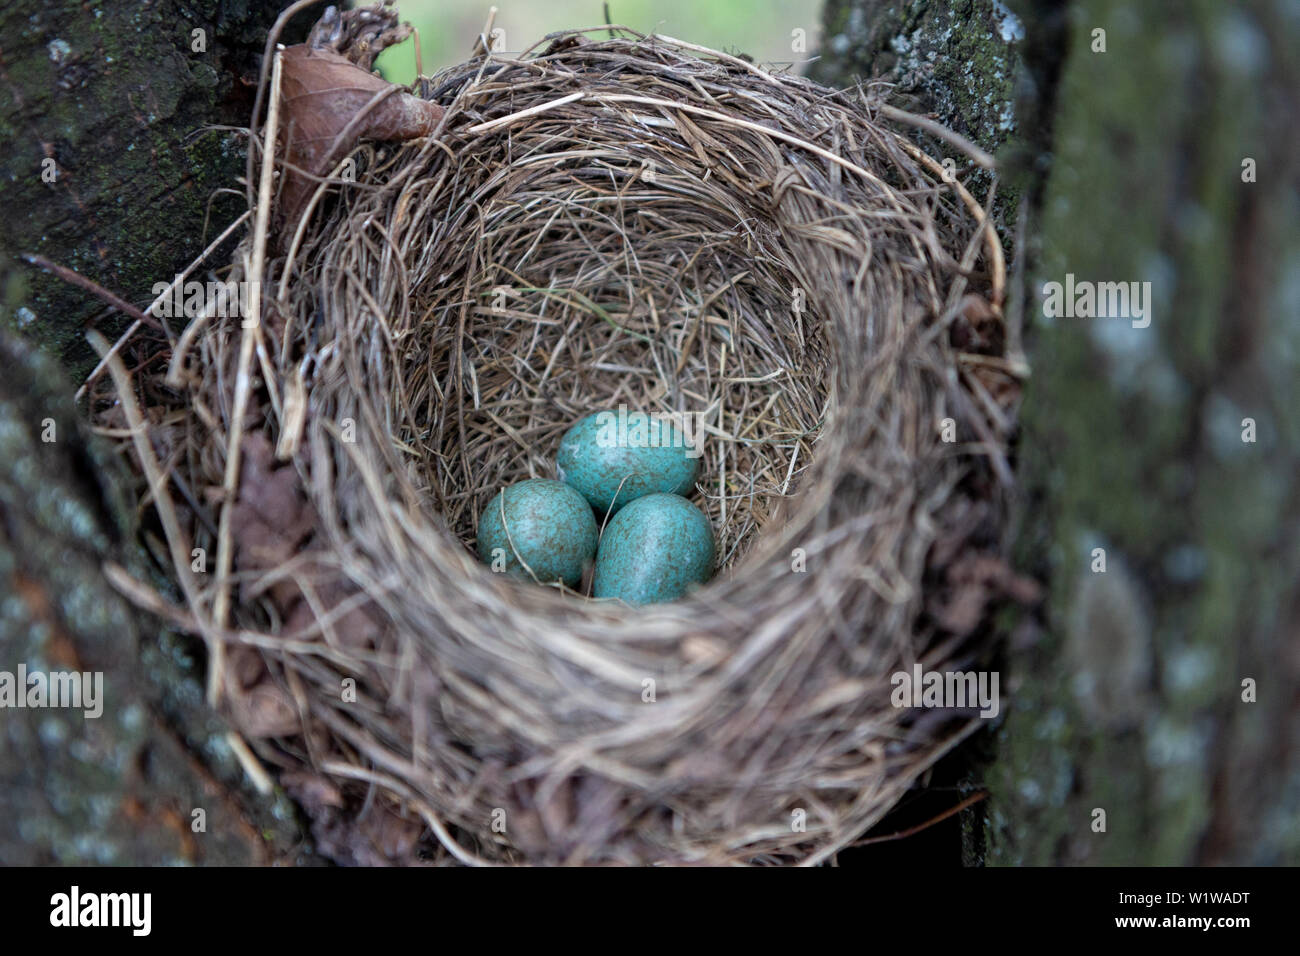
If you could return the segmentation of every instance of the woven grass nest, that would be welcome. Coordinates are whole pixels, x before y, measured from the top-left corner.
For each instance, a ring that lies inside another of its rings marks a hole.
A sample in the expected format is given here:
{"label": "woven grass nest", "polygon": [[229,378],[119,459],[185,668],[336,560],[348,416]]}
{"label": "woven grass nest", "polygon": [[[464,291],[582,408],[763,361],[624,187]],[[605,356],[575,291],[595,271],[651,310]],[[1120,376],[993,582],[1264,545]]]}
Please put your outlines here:
{"label": "woven grass nest", "polygon": [[[183,605],[166,613],[210,645],[210,690],[247,743],[244,758],[301,800],[326,851],[351,861],[676,864],[825,862],[876,823],[933,763],[979,723],[971,714],[893,707],[890,676],[899,670],[957,668],[982,654],[980,614],[956,608],[960,556],[995,549],[1015,377],[1005,354],[1002,249],[982,207],[961,183],[972,167],[951,134],[924,151],[920,134],[870,86],[840,92],[679,41],[605,29],[553,35],[518,57],[482,53],[420,85],[447,110],[433,134],[402,145],[361,144],[319,184],[303,226],[258,257],[251,225],[224,278],[261,278],[261,323],[209,316],[188,325],[168,357],[99,392],[98,405],[138,425],[130,448],[150,483]],[[695,500],[713,522],[720,566],[713,581],[680,602],[636,608],[496,575],[473,554],[476,516],[501,487],[525,477],[552,477],[559,438],[581,415],[617,407],[698,416],[706,438]],[[959,156],[953,177],[931,153]]]}

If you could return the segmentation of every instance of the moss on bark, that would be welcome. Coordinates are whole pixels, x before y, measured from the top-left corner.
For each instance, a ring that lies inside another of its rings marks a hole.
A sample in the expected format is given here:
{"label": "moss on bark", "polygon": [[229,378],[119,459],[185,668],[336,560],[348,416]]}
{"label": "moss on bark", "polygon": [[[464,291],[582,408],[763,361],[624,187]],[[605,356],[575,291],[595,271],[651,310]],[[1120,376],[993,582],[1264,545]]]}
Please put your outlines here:
{"label": "moss on bark", "polygon": [[[1300,136],[1287,118],[1300,110],[1300,22],[1284,3],[1135,5],[1113,0],[1015,3],[1026,39],[1001,52],[988,38],[1004,8],[992,2],[829,0],[822,78],[835,84],[871,74],[894,80],[915,105],[993,150],[1029,203],[1028,349],[1034,371],[1025,395],[1018,465],[1021,494],[1010,539],[1018,565],[1049,583],[1049,599],[1040,613],[1004,613],[1006,711],[994,735],[976,743],[993,754],[983,778],[991,797],[965,824],[968,861],[996,863],[1294,863],[1300,860],[1300,586],[1300,545],[1292,531],[1300,517],[1300,283]],[[1142,329],[1123,319],[1047,319],[1041,284],[1068,274],[1087,281],[1151,281],[1153,321]],[[1106,550],[1106,572],[1092,571],[1095,548]],[[1246,679],[1257,681],[1256,703],[1242,701]],[[1023,70],[998,61],[1019,50]],[[1257,181],[1242,181],[1246,160],[1253,160]],[[1015,102],[1015,123],[1004,127],[1005,109]],[[1250,418],[1257,441],[1242,441]],[[1093,829],[1104,809],[1106,831]]]}
{"label": "moss on bark", "polygon": [[[0,7],[0,163],[0,179],[6,224],[0,235],[0,270],[23,252],[40,253],[144,305],[153,284],[170,279],[203,249],[205,222],[210,239],[240,210],[240,201],[217,191],[234,186],[243,171],[244,142],[237,133],[205,127],[246,124],[266,31],[278,13],[276,5],[201,1],[90,5],[71,1],[11,0]],[[93,362],[81,330],[104,310],[82,291],[34,270],[14,271],[0,301],[0,324],[15,327],[58,356],[76,380]],[[103,321],[109,337],[125,323],[115,312]]]}
{"label": "moss on bark", "polygon": [[[1000,158],[1002,179],[994,214],[1005,240],[1011,238],[1019,195],[1032,181],[1032,160],[1039,152],[1032,141],[1038,130],[1039,89],[1023,61],[1028,38],[1021,13],[998,0],[827,0],[823,17],[824,43],[809,73],[817,80],[838,87],[860,81],[883,80],[893,84],[892,102],[904,109],[934,118]],[[953,157],[960,175],[978,191],[984,192],[991,181],[959,152],[929,140],[927,147]],[[1030,120],[1028,137],[1021,131],[1025,118]]]}
{"label": "moss on bark", "polygon": [[[1015,655],[1015,693],[993,773],[991,862],[1185,863],[1294,863],[1300,858],[1299,663],[1294,642],[1300,623],[1297,465],[1300,395],[1300,197],[1297,193],[1300,147],[1293,125],[1276,120],[1295,111],[1300,24],[1277,4],[1149,6],[1090,0],[1072,6],[1070,50],[1061,85],[1054,161],[1041,215],[1042,256],[1032,294],[1047,280],[1150,281],[1154,302],[1149,328],[1121,319],[1045,319],[1035,295],[1034,375],[1025,403],[1020,475],[1029,492],[1021,519],[1020,559],[1053,582],[1039,642]],[[1245,679],[1258,681],[1257,703],[1242,701]],[[1093,548],[1105,548],[1107,571],[1093,571]],[[1242,181],[1244,160],[1256,161],[1257,182]],[[1245,418],[1254,421],[1258,441],[1243,441]],[[1092,829],[1096,809],[1106,811],[1106,832]]]}
{"label": "moss on bark", "polygon": [[219,720],[205,705],[189,645],[146,620],[110,586],[101,569],[106,559],[132,564],[136,575],[149,573],[140,561],[133,562],[129,519],[113,488],[118,486],[116,466],[80,428],[65,380],[51,359],[0,330],[0,627],[0,670],[9,675],[76,671],[102,674],[102,714],[94,718],[78,708],[6,708],[0,711],[0,862],[11,865],[216,863],[238,865],[297,857],[300,835],[292,806],[282,797],[250,799]]}

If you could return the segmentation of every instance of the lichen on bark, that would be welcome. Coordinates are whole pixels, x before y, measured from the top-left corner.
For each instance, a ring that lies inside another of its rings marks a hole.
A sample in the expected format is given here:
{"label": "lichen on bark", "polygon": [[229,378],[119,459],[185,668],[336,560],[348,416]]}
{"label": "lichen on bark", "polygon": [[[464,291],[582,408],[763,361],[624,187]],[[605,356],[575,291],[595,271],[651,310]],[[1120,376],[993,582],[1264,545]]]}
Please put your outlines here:
{"label": "lichen on bark", "polygon": [[[1289,531],[1300,517],[1297,471],[1300,335],[1298,141],[1293,124],[1277,124],[1278,111],[1295,111],[1300,24],[1277,4],[1148,6],[1089,0],[1072,5],[1070,49],[1058,96],[1057,138],[1041,218],[1042,256],[1033,288],[1071,273],[1087,281],[1151,281],[1154,318],[1145,329],[1123,319],[1048,319],[1037,309],[1031,356],[1035,372],[1024,405],[1020,478],[1030,492],[1021,521],[1020,560],[1054,582],[1039,641],[1013,658],[1018,677],[994,770],[989,861],[1168,864],[1296,862],[1300,857],[1300,775],[1295,635],[1300,632],[1300,545]],[[1242,701],[1245,679],[1258,681],[1257,703]],[[1107,570],[1094,572],[1094,548],[1105,548]],[[1244,160],[1257,164],[1257,181],[1243,181]],[[1097,809],[1106,810],[1106,832],[1091,827]],[[1258,441],[1244,441],[1245,419],[1254,420]]]}
{"label": "lichen on bark", "polygon": [[[1020,116],[1034,111],[1032,77],[1021,64],[1026,32],[1021,15],[999,0],[909,0],[827,0],[823,21],[824,44],[810,70],[811,77],[838,88],[859,81],[882,80],[892,84],[891,102],[900,108],[931,117],[1002,160],[1002,179],[993,214],[1006,242],[1013,237],[1016,205],[1029,169],[1023,169],[1025,155],[1035,155],[1020,133]],[[930,139],[925,148],[953,158],[964,179],[981,194],[990,186],[990,177],[956,150]]]}
{"label": "lichen on bark", "polygon": [[[1300,543],[1291,531],[1300,520],[1300,419],[1291,413],[1300,403],[1300,133],[1282,118],[1300,110],[1300,22],[1284,3],[1136,5],[1110,0],[1014,2],[1025,37],[1008,45],[1027,68],[1007,72],[985,48],[1003,7],[989,0],[962,2],[830,0],[820,77],[841,86],[857,76],[881,75],[914,104],[990,150],[1027,204],[1026,340],[1030,363],[1017,456],[1019,503],[1008,536],[1017,566],[1049,583],[1048,601],[1040,612],[1006,610],[998,622],[1005,639],[1005,718],[974,749],[990,754],[982,778],[990,798],[964,821],[969,863],[1296,863],[1300,855],[1300,660],[1293,637],[1300,632]],[[1088,281],[1151,281],[1154,312],[1147,329],[1121,319],[1047,319],[1040,286],[1068,273]],[[1257,682],[1256,703],[1243,701],[1244,680]],[[1108,556],[1105,573],[1092,571],[1097,547]],[[1016,120],[1006,129],[1004,108],[1014,103]],[[1249,418],[1258,440],[1242,441]]]}
{"label": "lichen on bark", "polygon": [[[124,562],[137,575],[148,577],[148,566],[134,555],[129,512],[116,489],[124,486],[116,463],[80,427],[64,376],[47,356],[0,330],[0,627],[0,670],[16,677],[21,664],[29,673],[76,672],[102,674],[102,713],[96,718],[74,708],[5,708],[0,715],[0,862],[7,864],[251,864],[296,856],[301,839],[293,808],[283,797],[250,799],[241,788],[243,774],[225,742],[225,728],[204,702],[194,660],[182,640],[158,628],[112,589],[102,570],[105,560]],[[196,828],[195,810],[203,810],[203,828]]]}

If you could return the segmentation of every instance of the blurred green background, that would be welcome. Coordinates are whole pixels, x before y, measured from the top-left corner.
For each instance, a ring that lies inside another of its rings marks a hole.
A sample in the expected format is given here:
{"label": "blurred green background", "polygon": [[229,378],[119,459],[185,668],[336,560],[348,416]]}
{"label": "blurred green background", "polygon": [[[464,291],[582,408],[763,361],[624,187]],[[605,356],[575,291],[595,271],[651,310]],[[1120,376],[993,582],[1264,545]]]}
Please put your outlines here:
{"label": "blurred green background", "polygon": [[[655,32],[732,53],[748,53],[756,62],[790,66],[794,72],[803,72],[803,62],[817,49],[820,36],[821,0],[610,0],[610,22],[647,33]],[[483,28],[492,5],[498,8],[494,26],[504,32],[499,37],[502,51],[519,52],[555,30],[595,26],[606,22],[602,0],[528,0],[522,2],[475,0],[398,0],[397,9],[418,31],[424,74],[429,75],[466,59]],[[412,83],[416,74],[415,45],[409,41],[385,52],[377,62],[385,77],[397,83]]]}

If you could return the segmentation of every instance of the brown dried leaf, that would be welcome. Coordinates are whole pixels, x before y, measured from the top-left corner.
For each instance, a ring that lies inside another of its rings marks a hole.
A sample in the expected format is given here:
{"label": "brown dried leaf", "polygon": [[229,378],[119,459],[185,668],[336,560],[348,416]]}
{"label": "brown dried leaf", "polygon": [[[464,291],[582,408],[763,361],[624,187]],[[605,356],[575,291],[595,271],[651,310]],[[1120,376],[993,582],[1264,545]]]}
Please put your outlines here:
{"label": "brown dried leaf", "polygon": [[301,493],[299,476],[293,466],[276,467],[272,445],[262,433],[246,435],[241,444],[242,458],[238,497],[231,514],[231,528],[240,567],[244,570],[259,570],[278,567],[295,554],[315,524],[314,510]]}
{"label": "brown dried leaf", "polygon": [[1005,333],[1003,324],[997,312],[985,297],[968,292],[961,300],[958,313],[950,327],[950,340],[954,347],[966,352],[997,355],[1003,351]]}
{"label": "brown dried leaf", "polygon": [[308,44],[298,44],[282,51],[281,93],[285,127],[285,154],[290,165],[286,173],[279,204],[282,242],[288,242],[318,181],[311,177],[325,176],[361,139],[402,141],[430,134],[444,114],[442,107],[412,95],[329,49],[316,49]]}
{"label": "brown dried leaf", "polygon": [[305,770],[285,771],[280,778],[280,782],[294,799],[310,814],[314,816],[319,814],[326,808],[338,809],[344,807],[344,798],[341,790],[327,777]]}
{"label": "brown dried leaf", "polygon": [[254,648],[243,646],[234,646],[227,649],[226,666],[226,686],[237,688],[241,690],[250,688],[263,679],[267,673],[265,662],[260,654]]}
{"label": "brown dried leaf", "polygon": [[316,852],[340,865],[370,867],[413,864],[419,862],[419,842],[424,830],[424,824],[412,814],[401,814],[385,801],[378,801],[363,815],[359,816],[359,808],[351,803],[337,786],[325,778],[306,772],[291,771],[280,778],[288,793],[301,804],[311,821],[310,828]]}
{"label": "brown dried leaf", "polygon": [[248,689],[241,688],[231,681],[226,684],[226,698],[232,723],[247,736],[257,738],[284,737],[297,735],[302,732],[302,724],[296,707],[288,692],[273,682],[268,673],[265,679]]}
{"label": "brown dried leaf", "polygon": [[377,809],[366,816],[360,823],[360,831],[368,838],[370,845],[388,861],[399,862],[412,858],[424,829],[423,821],[413,815],[400,815],[385,804],[380,804]]}
{"label": "brown dried leaf", "polygon": [[[352,650],[361,650],[374,647],[383,628],[373,602],[367,602],[354,607],[331,622],[331,630],[343,646]],[[335,573],[314,581],[315,595],[323,614],[331,614],[346,600],[351,599],[358,590]],[[317,612],[305,598],[292,603],[283,627],[283,634],[288,637],[301,637],[317,622]]]}

